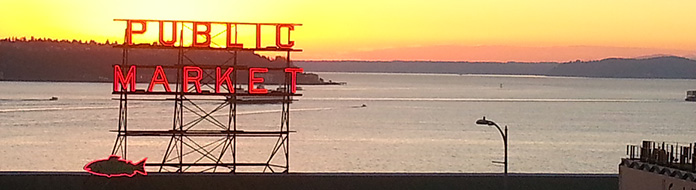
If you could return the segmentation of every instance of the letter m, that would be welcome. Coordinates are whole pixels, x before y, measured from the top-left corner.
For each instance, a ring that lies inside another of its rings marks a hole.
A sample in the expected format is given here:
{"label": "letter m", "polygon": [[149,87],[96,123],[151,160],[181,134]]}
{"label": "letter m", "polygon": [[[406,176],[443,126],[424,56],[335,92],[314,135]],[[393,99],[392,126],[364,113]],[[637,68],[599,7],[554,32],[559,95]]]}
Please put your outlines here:
{"label": "letter m", "polygon": [[[122,68],[118,65],[114,65],[114,76],[113,91],[115,92],[119,92],[123,90],[127,90],[126,88],[129,84],[130,90],[131,92],[135,91],[135,86],[136,66],[130,66],[127,73],[125,77],[123,75]],[[119,83],[121,85],[121,89],[118,88]]]}

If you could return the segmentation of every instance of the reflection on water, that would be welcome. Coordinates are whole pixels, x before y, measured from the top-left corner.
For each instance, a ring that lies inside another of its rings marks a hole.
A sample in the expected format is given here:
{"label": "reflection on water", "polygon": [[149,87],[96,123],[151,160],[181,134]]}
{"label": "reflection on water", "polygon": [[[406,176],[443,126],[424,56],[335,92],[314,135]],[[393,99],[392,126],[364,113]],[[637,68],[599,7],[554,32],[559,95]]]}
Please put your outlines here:
{"label": "reflection on water", "polygon": [[[625,153],[625,145],[647,140],[688,143],[694,140],[696,117],[696,103],[683,101],[686,90],[695,88],[696,80],[632,79],[596,79],[586,78],[448,75],[426,74],[383,74],[321,73],[322,78],[349,82],[342,86],[303,86],[302,96],[291,105],[291,130],[298,132],[291,135],[290,170],[294,172],[307,171],[336,172],[340,171],[383,172],[395,171],[428,172],[499,172],[503,168],[490,162],[502,159],[503,149],[501,137],[494,128],[477,126],[474,122],[484,116],[500,124],[509,126],[510,156],[510,170],[514,172],[585,172],[616,173],[619,160]],[[88,83],[0,82],[0,162],[0,170],[62,170],[79,171],[88,161],[103,157],[111,152],[116,135],[108,131],[117,128],[118,101],[111,100],[111,84]],[[136,129],[167,129],[172,127],[173,101],[138,101],[129,106],[129,127]],[[280,105],[239,105],[238,128],[273,129],[279,125]],[[131,138],[129,142],[133,157],[147,157],[151,160],[161,159],[169,139],[155,138]],[[243,139],[238,145],[248,147],[240,151],[240,160],[267,156],[271,148],[265,140]],[[21,101],[29,99],[46,99],[56,96],[57,101]],[[202,104],[204,110],[217,104]]]}

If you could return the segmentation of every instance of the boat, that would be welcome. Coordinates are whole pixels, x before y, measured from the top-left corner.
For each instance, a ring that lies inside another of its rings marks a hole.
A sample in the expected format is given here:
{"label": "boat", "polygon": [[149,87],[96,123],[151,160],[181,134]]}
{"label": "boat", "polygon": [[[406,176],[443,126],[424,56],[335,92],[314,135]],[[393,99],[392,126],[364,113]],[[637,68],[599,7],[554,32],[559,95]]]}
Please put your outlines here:
{"label": "boat", "polygon": [[[266,95],[253,95],[249,94],[247,90],[242,88],[235,88],[235,91],[241,94],[236,96],[236,103],[241,104],[279,104],[284,102],[288,102],[292,103],[294,100],[292,96],[287,96],[277,95],[285,92],[285,88],[281,87],[275,90],[269,90],[269,93]],[[227,97],[227,101],[232,101],[232,97]],[[263,86],[260,86],[259,89],[263,88]]]}
{"label": "boat", "polygon": [[696,103],[696,90],[691,90],[693,91],[687,91],[687,96],[685,100],[688,101],[695,101]]}
{"label": "boat", "polygon": [[[279,104],[284,102],[288,102],[292,103],[293,99],[294,98],[290,97],[286,100],[283,96],[248,96],[245,95],[241,96],[237,96],[237,103],[240,104]],[[228,101],[230,101],[229,98]]]}

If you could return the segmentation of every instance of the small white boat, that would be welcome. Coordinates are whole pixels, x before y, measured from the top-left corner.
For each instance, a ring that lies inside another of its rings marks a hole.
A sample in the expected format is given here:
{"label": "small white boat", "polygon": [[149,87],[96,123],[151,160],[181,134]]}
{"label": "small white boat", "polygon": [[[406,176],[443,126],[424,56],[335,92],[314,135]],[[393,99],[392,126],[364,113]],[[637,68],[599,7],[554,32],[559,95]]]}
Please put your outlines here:
{"label": "small white boat", "polygon": [[685,100],[688,101],[696,101],[696,90],[692,91],[687,91],[687,95]]}

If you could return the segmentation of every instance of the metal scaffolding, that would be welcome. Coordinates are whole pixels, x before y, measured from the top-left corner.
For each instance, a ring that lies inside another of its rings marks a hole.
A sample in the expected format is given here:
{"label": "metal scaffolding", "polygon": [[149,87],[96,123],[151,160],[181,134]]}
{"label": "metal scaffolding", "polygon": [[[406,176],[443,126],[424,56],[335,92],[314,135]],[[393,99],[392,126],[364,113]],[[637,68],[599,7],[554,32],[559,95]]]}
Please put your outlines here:
{"label": "metal scaffolding", "polygon": [[[155,49],[169,51],[177,51],[177,62],[173,65],[164,65],[165,69],[176,70],[176,82],[169,83],[175,86],[171,92],[154,92],[141,90],[129,91],[122,87],[119,91],[114,91],[113,94],[118,95],[119,107],[118,129],[112,131],[118,134],[111,154],[127,159],[129,148],[127,143],[137,137],[169,138],[169,142],[160,161],[145,163],[149,167],[156,167],[158,172],[226,172],[237,173],[240,167],[258,168],[255,172],[287,173],[289,169],[289,134],[295,132],[290,130],[290,105],[294,96],[302,96],[291,91],[291,74],[285,73],[284,81],[278,90],[269,90],[269,94],[252,94],[241,85],[242,81],[238,80],[238,72],[248,71],[251,66],[238,64],[238,55],[242,52],[271,51],[287,53],[285,67],[290,69],[290,53],[302,50],[287,48],[214,48],[184,47],[183,36],[177,48],[154,45],[133,45],[125,44],[114,46],[123,50],[121,68],[131,67],[129,52],[139,49]],[[152,131],[128,126],[129,106],[134,102],[141,102],[148,97],[167,97],[157,101],[173,101],[173,113],[170,127],[158,126]],[[269,100],[281,104],[279,127],[273,130],[252,130],[238,125],[238,104],[268,103]],[[216,76],[215,70],[210,72],[210,68],[221,67],[233,67],[232,76],[233,90],[221,85],[226,93],[216,92],[210,83],[201,84],[200,91],[193,86],[186,88],[186,82],[181,79],[183,75],[189,75],[182,70],[186,66],[195,66],[203,68],[202,81],[214,81]],[[241,161],[238,152],[240,138],[270,138],[276,140],[267,159],[255,161]],[[189,53],[198,51],[221,51],[230,57],[222,63],[213,63],[199,64]],[[153,65],[138,65],[138,68],[155,69]],[[284,68],[267,68],[276,71]]]}

